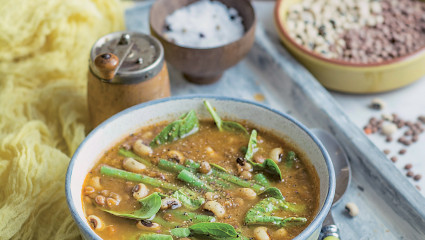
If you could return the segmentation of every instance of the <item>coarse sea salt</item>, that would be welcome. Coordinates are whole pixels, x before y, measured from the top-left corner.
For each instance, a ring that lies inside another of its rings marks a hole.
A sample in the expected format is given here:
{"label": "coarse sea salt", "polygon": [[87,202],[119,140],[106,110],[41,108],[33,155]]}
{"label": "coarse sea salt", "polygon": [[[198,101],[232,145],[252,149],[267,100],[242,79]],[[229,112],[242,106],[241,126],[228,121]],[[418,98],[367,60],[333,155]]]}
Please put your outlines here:
{"label": "coarse sea salt", "polygon": [[243,36],[244,32],[244,27],[242,23],[242,19],[235,8],[230,8],[218,1],[202,0],[176,10],[166,18],[166,25],[165,36],[171,41],[181,46],[193,48],[212,48],[221,46],[235,41]]}

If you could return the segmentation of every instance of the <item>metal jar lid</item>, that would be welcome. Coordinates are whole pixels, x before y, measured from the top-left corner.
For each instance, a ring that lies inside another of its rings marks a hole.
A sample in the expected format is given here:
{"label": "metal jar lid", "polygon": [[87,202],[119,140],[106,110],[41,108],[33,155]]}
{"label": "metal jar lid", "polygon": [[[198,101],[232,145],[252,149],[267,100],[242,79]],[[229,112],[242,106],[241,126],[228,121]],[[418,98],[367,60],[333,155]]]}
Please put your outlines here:
{"label": "metal jar lid", "polygon": [[[114,32],[100,38],[92,47],[90,55],[90,69],[93,74],[103,81],[108,83],[123,84],[128,84],[137,83],[151,79],[161,71],[164,64],[164,51],[160,42],[152,36],[136,32]],[[117,56],[119,60],[112,79],[101,78],[103,77],[95,63],[96,57],[102,55],[108,55],[108,59],[110,56],[111,53]]]}

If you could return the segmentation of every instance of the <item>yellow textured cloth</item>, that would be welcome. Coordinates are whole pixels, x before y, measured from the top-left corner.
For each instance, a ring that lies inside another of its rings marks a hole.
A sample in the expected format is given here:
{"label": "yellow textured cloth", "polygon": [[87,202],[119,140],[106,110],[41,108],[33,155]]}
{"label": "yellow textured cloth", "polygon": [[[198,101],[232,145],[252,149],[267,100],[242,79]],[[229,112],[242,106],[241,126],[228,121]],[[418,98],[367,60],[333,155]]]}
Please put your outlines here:
{"label": "yellow textured cloth", "polygon": [[86,88],[89,50],[98,37],[110,32],[123,29],[123,11],[118,0],[0,0],[0,239],[79,239],[79,232],[70,215],[65,199],[64,184],[66,169],[71,156],[85,136],[88,122],[86,100]]}

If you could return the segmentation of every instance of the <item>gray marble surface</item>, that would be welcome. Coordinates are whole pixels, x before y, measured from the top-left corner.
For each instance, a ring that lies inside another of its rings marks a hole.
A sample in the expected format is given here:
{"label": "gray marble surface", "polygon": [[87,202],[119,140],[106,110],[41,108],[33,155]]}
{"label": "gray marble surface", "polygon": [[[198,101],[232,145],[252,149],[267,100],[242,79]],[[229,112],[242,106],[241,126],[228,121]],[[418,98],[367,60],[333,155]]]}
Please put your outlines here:
{"label": "gray marble surface", "polygon": [[[357,125],[364,125],[361,119],[353,121],[352,117],[342,110],[341,104],[349,104],[350,100],[341,100],[345,95],[333,93],[337,100],[327,91],[298,63],[291,57],[281,45],[275,31],[271,12],[272,2],[259,2],[254,4],[259,19],[255,46],[244,60],[226,72],[220,81],[211,85],[201,86],[189,83],[184,80],[179,72],[170,67],[171,86],[173,95],[203,94],[214,95],[222,95],[254,100],[257,93],[266,97],[262,103],[276,109],[289,113],[309,127],[318,127],[330,131],[343,145],[349,156],[353,171],[353,181],[341,203],[333,208],[332,213],[340,229],[343,240],[390,239],[425,239],[425,202],[423,197],[403,175],[363,133]],[[148,15],[149,7],[142,3],[126,11],[127,26],[128,30],[148,31]],[[349,217],[344,211],[344,205],[348,202],[354,202],[359,206],[360,214],[354,218]],[[358,109],[362,108],[359,102]]]}

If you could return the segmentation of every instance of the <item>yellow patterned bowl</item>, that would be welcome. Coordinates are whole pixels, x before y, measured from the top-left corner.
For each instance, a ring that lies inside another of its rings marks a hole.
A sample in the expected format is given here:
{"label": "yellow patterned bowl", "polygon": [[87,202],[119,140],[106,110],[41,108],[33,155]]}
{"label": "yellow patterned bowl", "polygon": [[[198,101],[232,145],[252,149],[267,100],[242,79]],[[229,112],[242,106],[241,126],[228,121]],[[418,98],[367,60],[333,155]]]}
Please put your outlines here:
{"label": "yellow patterned bowl", "polygon": [[301,0],[277,0],[274,13],[276,27],[282,42],[292,55],[301,63],[327,88],[333,90],[351,93],[373,93],[393,90],[402,87],[415,81],[425,75],[425,47],[417,51],[405,56],[380,63],[366,64],[356,64],[334,59],[328,59],[321,56],[296,43],[289,35],[286,29],[286,20],[289,7]]}

